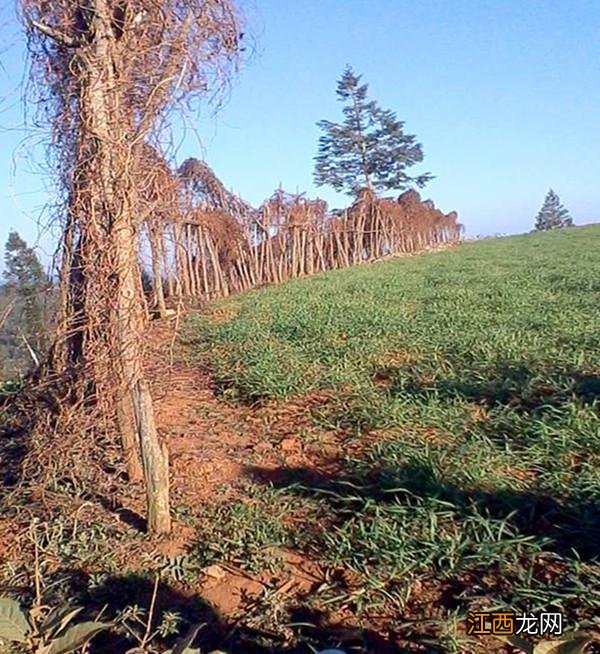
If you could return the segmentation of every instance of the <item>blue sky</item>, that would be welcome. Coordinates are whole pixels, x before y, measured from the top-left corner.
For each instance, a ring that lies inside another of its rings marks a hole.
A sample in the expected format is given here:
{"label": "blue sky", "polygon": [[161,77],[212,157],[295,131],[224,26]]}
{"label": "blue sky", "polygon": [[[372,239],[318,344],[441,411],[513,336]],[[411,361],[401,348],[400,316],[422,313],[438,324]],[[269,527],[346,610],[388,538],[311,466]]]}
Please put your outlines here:
{"label": "blue sky", "polygon": [[[256,205],[281,183],[289,191],[305,191],[341,207],[346,198],[312,184],[312,168],[319,131],[315,124],[320,118],[339,119],[340,107],[335,98],[335,83],[348,63],[369,83],[371,96],[385,108],[392,108],[423,144],[426,159],[421,169],[437,176],[423,191],[444,211],[457,210],[470,235],[527,232],[548,188],[553,187],[578,223],[600,220],[600,4],[599,0],[300,0],[240,0],[257,48],[234,82],[226,104],[215,116],[207,106],[196,118],[188,117],[186,131],[177,130],[178,160],[191,156],[205,157],[225,184]],[[23,128],[22,81],[25,67],[24,38],[9,10],[3,23],[4,43],[0,73],[0,242],[13,227],[48,254],[52,251],[52,234],[39,229],[45,219],[41,209],[52,197],[52,182],[33,170],[42,150],[22,147],[23,137],[34,143],[41,133]]]}

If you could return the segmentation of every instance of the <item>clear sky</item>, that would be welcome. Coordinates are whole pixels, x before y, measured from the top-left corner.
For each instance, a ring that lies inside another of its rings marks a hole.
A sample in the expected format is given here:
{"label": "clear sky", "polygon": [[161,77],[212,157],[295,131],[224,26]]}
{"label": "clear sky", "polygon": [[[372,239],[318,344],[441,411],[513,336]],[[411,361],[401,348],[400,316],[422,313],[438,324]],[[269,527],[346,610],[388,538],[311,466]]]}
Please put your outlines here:
{"label": "clear sky", "polygon": [[[311,180],[318,136],[317,119],[340,119],[340,107],[335,98],[335,82],[348,63],[369,83],[371,96],[406,122],[406,130],[419,136],[426,156],[420,171],[429,171],[437,177],[422,192],[444,211],[457,210],[470,235],[528,231],[549,187],[553,187],[578,223],[600,220],[600,0],[296,0],[239,0],[257,48],[236,79],[226,104],[214,117],[207,107],[179,137],[179,162],[187,156],[203,156],[226,185],[257,205],[281,183],[289,191],[306,191],[340,206],[347,200],[326,189],[316,189]],[[28,152],[20,144],[29,131],[23,131],[22,80],[25,66],[24,41],[9,6],[5,11],[0,92],[0,203],[0,242],[12,227],[50,253],[52,240],[47,234],[38,239],[41,208],[52,198],[52,183],[31,172],[39,149]],[[30,143],[40,136],[33,131]]]}

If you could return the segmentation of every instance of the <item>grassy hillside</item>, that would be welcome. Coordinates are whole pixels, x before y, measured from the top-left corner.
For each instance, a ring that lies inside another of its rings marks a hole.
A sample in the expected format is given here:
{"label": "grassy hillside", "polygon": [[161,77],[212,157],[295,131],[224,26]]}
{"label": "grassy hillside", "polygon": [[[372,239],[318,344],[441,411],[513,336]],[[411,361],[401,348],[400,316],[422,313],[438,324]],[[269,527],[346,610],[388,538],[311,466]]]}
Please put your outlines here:
{"label": "grassy hillside", "polygon": [[[216,310],[232,318],[214,325],[202,320],[195,325],[199,338],[209,344],[213,369],[219,380],[248,397],[287,397],[319,388],[349,385],[356,391],[372,391],[379,357],[402,354],[416,360],[409,366],[401,366],[400,386],[430,373],[438,382],[429,389],[419,384],[421,390],[438,390],[452,382],[480,386],[496,381],[503,366],[528,367],[528,377],[551,377],[554,369],[578,371],[595,367],[599,353],[600,226],[568,231],[470,243],[457,250],[434,255],[403,259],[325,274],[238,297],[218,305]],[[521,379],[529,388],[535,382]],[[525,375],[509,374],[511,379]]]}
{"label": "grassy hillside", "polygon": [[[209,368],[223,397],[233,403],[304,402],[310,407],[312,425],[297,432],[313,444],[333,434],[343,445],[343,454],[333,465],[323,457],[323,466],[304,470],[284,465],[269,486],[256,481],[252,500],[218,508],[206,524],[207,535],[242,534],[235,545],[230,537],[204,549],[205,560],[230,559],[240,555],[241,540],[246,564],[268,544],[294,548],[352,576],[356,581],[331,601],[358,613],[404,616],[417,632],[428,622],[439,624],[438,641],[448,651],[460,648],[461,621],[466,610],[481,606],[564,611],[568,627],[585,626],[600,609],[600,366],[600,225],[563,231],[469,243],[455,250],[338,271],[233,298],[190,320],[188,332],[202,365]],[[296,510],[302,515],[295,521],[288,518]]]}

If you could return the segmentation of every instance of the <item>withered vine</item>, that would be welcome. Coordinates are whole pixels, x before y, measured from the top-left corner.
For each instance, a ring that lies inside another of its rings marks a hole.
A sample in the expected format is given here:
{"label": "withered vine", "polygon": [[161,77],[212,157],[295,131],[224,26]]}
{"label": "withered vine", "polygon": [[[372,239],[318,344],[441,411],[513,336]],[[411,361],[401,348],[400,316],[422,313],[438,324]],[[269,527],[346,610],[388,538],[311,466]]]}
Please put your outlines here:
{"label": "withered vine", "polygon": [[[60,278],[60,325],[46,375],[69,376],[69,388],[63,404],[69,404],[71,416],[89,415],[91,401],[94,415],[105,427],[116,419],[130,478],[144,478],[147,493],[148,527],[153,534],[170,531],[167,452],[157,435],[151,398],[142,368],[142,334],[146,317],[138,259],[139,235],[145,221],[154,232],[168,206],[168,193],[159,197],[152,190],[152,177],[161,174],[154,165],[160,156],[148,144],[163,131],[170,110],[181,100],[203,93],[226,80],[239,52],[239,33],[237,6],[229,0],[21,0],[21,15],[29,37],[32,87],[51,127],[53,152],[64,197]],[[56,465],[59,448],[46,452],[46,468]],[[59,420],[64,441],[78,429]],[[79,448],[67,446],[62,452],[69,460]]]}

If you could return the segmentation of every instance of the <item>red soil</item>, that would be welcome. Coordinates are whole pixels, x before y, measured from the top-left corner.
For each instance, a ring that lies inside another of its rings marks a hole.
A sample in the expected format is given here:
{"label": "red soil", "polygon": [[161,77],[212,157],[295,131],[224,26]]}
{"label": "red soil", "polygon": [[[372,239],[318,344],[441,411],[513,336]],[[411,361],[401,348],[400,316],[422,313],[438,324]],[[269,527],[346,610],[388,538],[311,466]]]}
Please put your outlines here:
{"label": "red soil", "polygon": [[[322,472],[333,472],[342,453],[342,444],[338,434],[320,432],[319,440],[309,445],[297,435],[315,430],[311,418],[311,407],[327,398],[315,394],[299,402],[269,403],[259,407],[231,405],[217,397],[211,387],[211,379],[197,367],[176,361],[172,355],[174,332],[172,324],[157,321],[152,326],[149,336],[147,375],[151,383],[159,432],[167,440],[169,448],[173,505],[209,506],[242,498],[242,487],[247,487],[249,465],[259,462],[263,475],[274,478],[281,467],[315,468]],[[268,588],[287,596],[307,593],[324,581],[324,574],[314,562],[289,552],[281,552],[284,562],[283,569],[276,575],[250,575],[231,566],[210,566],[199,580],[198,591],[223,617],[237,617]],[[194,533],[182,531],[182,525],[176,524],[172,540],[161,544],[162,554],[175,555],[183,552]]]}

